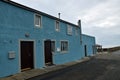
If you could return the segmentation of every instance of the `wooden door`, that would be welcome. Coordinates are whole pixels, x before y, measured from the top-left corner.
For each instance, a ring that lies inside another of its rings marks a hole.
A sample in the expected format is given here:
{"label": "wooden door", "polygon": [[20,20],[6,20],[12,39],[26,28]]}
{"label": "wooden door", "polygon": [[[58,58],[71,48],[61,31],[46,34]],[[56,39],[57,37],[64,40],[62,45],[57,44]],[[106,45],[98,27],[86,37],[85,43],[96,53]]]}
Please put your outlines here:
{"label": "wooden door", "polygon": [[51,42],[50,40],[46,40],[44,43],[44,47],[45,57],[45,64],[48,65],[52,65],[53,64],[52,59],[52,55]]}
{"label": "wooden door", "polygon": [[21,41],[21,69],[22,71],[26,70],[34,68],[33,67],[33,41]]}

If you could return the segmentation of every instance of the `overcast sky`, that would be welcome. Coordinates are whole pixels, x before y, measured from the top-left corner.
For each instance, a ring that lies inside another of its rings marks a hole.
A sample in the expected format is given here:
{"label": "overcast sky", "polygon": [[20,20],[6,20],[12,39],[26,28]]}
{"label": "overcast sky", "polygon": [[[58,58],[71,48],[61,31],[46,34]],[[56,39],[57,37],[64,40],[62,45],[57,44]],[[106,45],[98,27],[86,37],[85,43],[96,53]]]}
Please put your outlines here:
{"label": "overcast sky", "polygon": [[22,4],[27,6],[38,10],[54,16],[57,17],[59,12],[61,13],[61,19],[68,21],[72,23],[77,24],[77,22],[80,18],[82,22],[82,31],[84,34],[88,34],[96,37],[96,43],[99,44],[103,45],[103,47],[109,47],[116,46],[120,46],[120,0],[12,0],[14,1]]}

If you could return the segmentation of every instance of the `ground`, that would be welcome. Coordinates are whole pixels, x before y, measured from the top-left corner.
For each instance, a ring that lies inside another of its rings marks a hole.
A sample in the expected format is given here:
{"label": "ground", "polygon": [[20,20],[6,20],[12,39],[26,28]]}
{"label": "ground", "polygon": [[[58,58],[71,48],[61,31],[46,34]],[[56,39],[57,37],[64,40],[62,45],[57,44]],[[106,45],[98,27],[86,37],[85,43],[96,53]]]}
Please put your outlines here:
{"label": "ground", "polygon": [[116,51],[118,52],[111,53],[105,54],[107,53],[99,54],[98,54],[90,58],[90,60],[76,64],[72,66],[59,70],[47,73],[48,74],[41,75],[27,80],[120,80],[120,51]]}

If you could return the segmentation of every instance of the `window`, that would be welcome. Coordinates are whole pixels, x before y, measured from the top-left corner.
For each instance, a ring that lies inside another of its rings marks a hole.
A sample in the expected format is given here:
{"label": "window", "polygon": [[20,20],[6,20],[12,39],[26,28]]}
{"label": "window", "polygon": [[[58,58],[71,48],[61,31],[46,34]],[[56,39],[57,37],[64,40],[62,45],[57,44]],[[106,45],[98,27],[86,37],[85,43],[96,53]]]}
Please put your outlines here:
{"label": "window", "polygon": [[59,21],[56,21],[56,26],[55,27],[56,31],[60,31],[60,28]]}
{"label": "window", "polygon": [[77,36],[78,34],[78,28],[76,26],[75,33]]}
{"label": "window", "polygon": [[35,16],[35,26],[37,27],[41,27],[41,16],[37,14]]}
{"label": "window", "polygon": [[55,52],[55,41],[51,41],[51,46],[52,52]]}
{"label": "window", "polygon": [[72,26],[68,25],[67,28],[67,34],[72,35]]}
{"label": "window", "polygon": [[67,52],[68,50],[68,41],[61,41],[61,52]]}

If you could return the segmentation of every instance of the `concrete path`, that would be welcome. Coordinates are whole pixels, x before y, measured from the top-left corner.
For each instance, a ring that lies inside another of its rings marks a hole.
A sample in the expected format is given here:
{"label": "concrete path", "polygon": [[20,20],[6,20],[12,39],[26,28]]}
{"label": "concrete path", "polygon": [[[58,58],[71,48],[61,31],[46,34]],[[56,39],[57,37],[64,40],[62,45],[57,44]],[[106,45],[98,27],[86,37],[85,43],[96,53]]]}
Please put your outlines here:
{"label": "concrete path", "polygon": [[0,80],[26,80],[33,77],[46,74],[47,73],[55,71],[60,70],[62,69],[76,64],[87,61],[91,58],[88,57],[87,57],[83,58],[83,59],[72,62],[60,65],[56,65],[47,67],[42,69],[35,69],[23,72],[16,74],[15,75],[4,78],[0,78]]}

